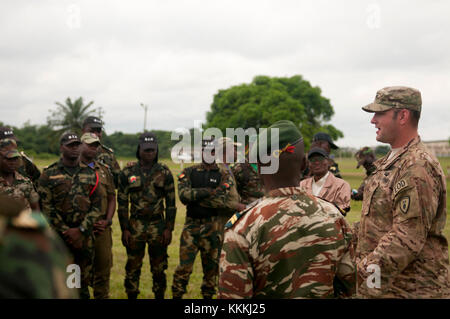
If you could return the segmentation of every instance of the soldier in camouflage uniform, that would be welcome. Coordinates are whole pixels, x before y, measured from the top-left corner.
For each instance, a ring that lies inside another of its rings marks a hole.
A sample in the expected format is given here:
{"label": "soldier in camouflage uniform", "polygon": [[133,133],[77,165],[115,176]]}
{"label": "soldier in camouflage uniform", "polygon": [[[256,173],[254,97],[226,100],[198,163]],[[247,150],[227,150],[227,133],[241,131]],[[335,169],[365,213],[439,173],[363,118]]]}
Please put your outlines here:
{"label": "soldier in camouflage uniform", "polygon": [[[165,271],[168,265],[168,259],[167,250],[172,238],[176,214],[175,193],[173,177],[168,167],[164,164],[158,162],[158,147],[156,137],[153,133],[143,133],[139,138],[139,144],[136,155],[139,161],[124,168],[119,177],[118,202],[118,215],[122,233],[122,241],[127,251],[125,287],[129,299],[136,299],[139,292],[139,281],[146,244],[148,244],[148,250],[153,281],[152,289],[156,299],[163,299],[166,288],[166,278]],[[128,215],[130,201],[131,202],[130,219]],[[164,200],[165,202],[165,218],[164,215]]]}
{"label": "soldier in camouflage uniform", "polygon": [[[106,146],[102,144],[98,151],[98,154],[95,160],[107,166],[110,170],[113,176],[114,181],[116,189],[118,186],[118,177],[120,173],[120,167],[115,157],[114,152],[111,148],[106,147]],[[82,134],[87,133],[93,133],[97,135],[101,141],[102,137],[103,122],[98,117],[90,116],[85,119],[83,123]]]}
{"label": "soldier in camouflage uniform", "polygon": [[[217,165],[222,173],[223,179],[229,179],[233,182],[228,183],[229,187],[228,193],[225,200],[226,204],[226,208],[217,208],[218,215],[217,218],[219,230],[220,243],[222,243],[223,239],[224,226],[231,216],[237,211],[243,210],[246,206],[241,200],[239,193],[238,193],[236,180],[233,173],[232,166],[237,160],[237,151],[236,147],[240,145],[239,143],[235,143],[231,138],[223,137],[215,141],[216,151],[216,158],[218,161]],[[217,198],[217,207],[221,206],[222,198]],[[218,256],[220,256],[220,246],[219,248],[219,252]]]}
{"label": "soldier in camouflage uniform", "polygon": [[93,291],[95,299],[105,299],[109,298],[109,290],[110,272],[112,265],[112,231],[111,226],[116,207],[116,200],[115,187],[112,175],[108,167],[95,159],[98,149],[101,145],[98,137],[93,133],[84,133],[81,138],[81,162],[95,169],[98,177],[99,177],[98,190],[102,199],[101,210],[101,219],[94,224],[95,245],[95,249],[93,271]]}
{"label": "soldier in camouflage uniform", "polygon": [[20,200],[25,202],[27,207],[37,211],[39,211],[39,197],[31,181],[16,171],[19,165],[21,156],[18,151],[15,140],[11,139],[0,140],[0,194],[6,194]]}
{"label": "soldier in camouflage uniform", "polygon": [[372,149],[368,147],[364,147],[358,151],[355,155],[358,163],[356,168],[359,168],[362,164],[366,171],[366,176],[361,184],[357,190],[353,190],[352,193],[351,198],[358,201],[363,200],[364,188],[366,182],[370,175],[374,172],[376,168],[374,164],[376,157]]}
{"label": "soldier in camouflage uniform", "polygon": [[358,275],[358,297],[369,298],[450,298],[448,243],[443,233],[446,222],[446,187],[445,176],[437,159],[427,151],[418,134],[418,125],[421,109],[421,94],[417,89],[397,86],[383,88],[376,93],[375,102],[363,107],[363,111],[375,113],[371,121],[377,129],[376,136],[377,141],[390,144],[392,149],[386,156],[375,162],[376,169],[368,179],[364,189],[364,197],[356,251],[356,259]]}
{"label": "soldier in camouflage uniform", "polygon": [[[338,146],[334,144],[331,138],[328,134],[323,132],[319,132],[313,136],[312,143],[310,149],[317,147],[324,149],[330,156],[328,161],[330,162],[329,171],[333,173],[333,175],[339,178],[342,178],[339,168],[337,163],[333,160],[332,155],[330,155],[331,149],[338,149]],[[303,179],[307,178],[311,176],[311,171],[310,173],[308,166],[303,173]]]}
{"label": "soldier in camouflage uniform", "polygon": [[251,152],[258,152],[258,148],[270,152],[271,128],[279,128],[279,150],[272,150],[272,160],[280,159],[277,173],[260,175],[267,195],[252,207],[236,214],[226,225],[225,238],[220,261],[219,298],[329,298],[342,295],[351,295],[354,289],[355,270],[352,261],[351,231],[343,216],[332,204],[307,194],[299,185],[302,170],[305,166],[305,159],[302,135],[291,121],[278,121],[269,128],[269,136],[260,135],[257,144],[253,146]]}
{"label": "soldier in camouflage uniform", "polygon": [[15,199],[9,196],[0,194],[0,299],[21,298],[34,299],[77,298],[77,290],[69,289],[66,284],[68,274],[66,270],[71,261],[70,256],[64,244],[49,226],[44,216],[39,212],[31,212],[26,201]]}
{"label": "soldier in camouflage uniform", "polygon": [[[21,175],[30,179],[35,186],[40,176],[40,172],[36,165],[32,161],[23,151],[19,153],[21,154],[21,160],[17,169],[17,170]],[[0,127],[0,140],[5,139],[14,139],[17,143],[18,141],[14,134],[12,128],[8,127]]]}
{"label": "soldier in camouflage uniform", "polygon": [[200,251],[204,276],[201,288],[202,295],[206,299],[211,299],[216,291],[216,283],[218,272],[218,264],[220,241],[220,229],[218,218],[218,211],[229,207],[230,190],[233,186],[234,181],[232,175],[218,166],[215,162],[214,140],[206,138],[202,142],[202,163],[184,169],[178,177],[178,192],[181,202],[187,206],[186,219],[180,240],[180,262],[175,271],[173,279],[172,292],[174,300],[182,297],[186,290],[197,253]]}
{"label": "soldier in camouflage uniform", "polygon": [[[264,196],[264,189],[257,172],[257,164],[253,163],[249,163],[248,158],[248,153],[249,149],[247,147],[244,162],[237,162],[231,165],[230,166],[236,182],[238,192],[241,198],[241,202],[246,205],[247,205]],[[252,140],[252,135],[249,139],[249,148]]]}
{"label": "soldier in camouflage uniform", "polygon": [[101,217],[101,198],[98,188],[99,180],[95,170],[80,161],[80,138],[74,133],[66,133],[61,136],[60,143],[60,149],[62,156],[60,160],[44,169],[38,182],[38,192],[41,199],[43,213],[45,214],[53,228],[63,239],[73,255],[75,263],[81,267],[81,288],[79,293],[81,298],[88,299],[89,295],[88,285],[91,280],[91,273],[94,254],[94,239],[93,235],[94,225]]}

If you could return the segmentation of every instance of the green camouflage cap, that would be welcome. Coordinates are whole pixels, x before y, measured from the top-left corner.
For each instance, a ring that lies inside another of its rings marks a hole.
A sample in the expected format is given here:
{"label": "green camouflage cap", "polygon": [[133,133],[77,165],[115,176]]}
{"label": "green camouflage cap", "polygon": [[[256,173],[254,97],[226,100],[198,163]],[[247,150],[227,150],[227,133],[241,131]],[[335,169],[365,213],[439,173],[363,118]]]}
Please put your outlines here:
{"label": "green camouflage cap", "polygon": [[421,106],[422,104],[420,91],[413,88],[406,87],[400,86],[393,86],[391,87],[387,87],[382,89],[377,92],[374,103],[373,103],[361,108],[367,112],[381,112],[386,111],[390,109],[402,109],[402,108],[411,110],[421,112]]}
{"label": "green camouflage cap", "polygon": [[[278,158],[283,152],[287,152],[292,153],[295,147],[293,145],[303,140],[302,136],[299,130],[294,123],[288,120],[280,120],[273,124],[268,128],[262,131],[258,136],[256,143],[253,144],[250,153],[250,158],[257,158],[259,148],[260,149],[267,154],[272,151],[271,155]],[[278,149],[273,149],[271,142],[272,142],[272,137],[274,141],[278,140]],[[276,130],[271,129],[278,129],[278,133]]]}
{"label": "green camouflage cap", "polygon": [[371,154],[374,158],[375,157],[375,153],[373,151],[370,147],[362,147],[357,153],[356,151],[355,157],[357,161],[358,162],[357,167],[358,168],[362,165],[366,159],[366,156],[370,156]]}
{"label": "green camouflage cap", "polygon": [[21,157],[21,156],[17,149],[17,145],[14,139],[4,139],[0,141],[0,153],[6,158],[10,158]]}
{"label": "green camouflage cap", "polygon": [[96,134],[92,133],[84,133],[81,138],[81,142],[83,143],[90,144],[96,143],[100,143],[100,140]]}

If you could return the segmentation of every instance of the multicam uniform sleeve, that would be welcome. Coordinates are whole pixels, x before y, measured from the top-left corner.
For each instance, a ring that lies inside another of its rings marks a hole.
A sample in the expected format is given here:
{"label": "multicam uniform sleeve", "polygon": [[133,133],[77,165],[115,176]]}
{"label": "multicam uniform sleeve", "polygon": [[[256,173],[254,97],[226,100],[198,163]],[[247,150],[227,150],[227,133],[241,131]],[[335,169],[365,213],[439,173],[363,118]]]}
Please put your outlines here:
{"label": "multicam uniform sleeve", "polygon": [[118,188],[118,185],[119,181],[118,181],[121,171],[120,165],[118,163],[114,154],[111,154],[111,164],[110,168],[113,178],[114,183],[116,188]]}
{"label": "multicam uniform sleeve", "polygon": [[381,288],[388,286],[388,282],[392,280],[410,264],[422,249],[424,245],[438,207],[440,194],[443,190],[442,184],[436,179],[432,178],[425,168],[426,164],[420,164],[418,163],[406,169],[404,174],[400,175],[395,181],[392,194],[393,208],[393,223],[392,230],[385,234],[380,240],[375,250],[358,263],[358,281],[366,286],[366,279],[371,273],[366,269],[370,265],[379,265],[381,273]]}
{"label": "multicam uniform sleeve", "polygon": [[190,181],[190,177],[191,169],[185,169],[178,177],[178,189],[179,197],[181,202],[186,205],[191,202],[195,202],[201,200],[210,196],[212,190],[208,188],[193,188]]}
{"label": "multicam uniform sleeve", "polygon": [[122,232],[129,229],[129,206],[128,183],[128,177],[124,169],[123,171],[120,172],[118,179],[118,193],[117,197],[118,207],[118,216],[120,225]]}
{"label": "multicam uniform sleeve", "polygon": [[164,188],[165,194],[166,226],[166,229],[173,230],[175,221],[176,213],[175,189],[174,184],[174,180],[171,172],[167,167],[165,170]]}
{"label": "multicam uniform sleeve", "polygon": [[224,242],[222,247],[219,266],[220,264],[219,287],[218,286],[219,293],[218,298],[223,299],[248,299],[253,297],[253,279],[254,277],[253,268],[250,260],[249,251],[250,244],[245,237],[231,229],[230,229],[225,232]]}
{"label": "multicam uniform sleeve", "polygon": [[42,207],[41,208],[43,213],[46,217],[54,229],[59,233],[61,233],[69,229],[69,225],[66,225],[59,213],[55,208],[53,201],[53,196],[49,181],[49,177],[45,170],[41,175],[38,181],[38,192],[41,202]]}

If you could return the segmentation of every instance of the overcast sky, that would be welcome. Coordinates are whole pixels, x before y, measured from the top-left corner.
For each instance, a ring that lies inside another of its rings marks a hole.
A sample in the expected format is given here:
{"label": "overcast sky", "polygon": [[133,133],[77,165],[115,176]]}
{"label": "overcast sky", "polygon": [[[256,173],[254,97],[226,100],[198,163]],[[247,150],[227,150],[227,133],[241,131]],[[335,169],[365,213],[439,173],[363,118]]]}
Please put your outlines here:
{"label": "overcast sky", "polygon": [[450,137],[450,41],[448,35],[450,28],[450,1],[271,1],[267,0],[139,1],[44,1],[2,0],[0,6],[0,121],[21,127],[26,120],[33,124],[44,124],[51,108],[56,108],[54,102],[82,96],[87,102],[93,100],[95,106],[103,108],[107,134],[118,130],[129,133],[142,131],[144,112],[139,103],[149,104],[148,125],[152,129],[172,130],[182,127],[193,127],[195,121],[204,121],[217,90],[249,82],[257,75],[278,76],[301,75],[313,85],[321,87],[323,96],[329,98],[335,110],[331,123],[343,132],[345,137],[337,141],[337,145],[356,147],[375,144],[375,128],[370,123],[371,115],[362,111],[361,107],[372,102],[378,89],[393,85],[403,85],[418,88],[422,92],[423,110],[419,130],[423,140],[442,140]]}

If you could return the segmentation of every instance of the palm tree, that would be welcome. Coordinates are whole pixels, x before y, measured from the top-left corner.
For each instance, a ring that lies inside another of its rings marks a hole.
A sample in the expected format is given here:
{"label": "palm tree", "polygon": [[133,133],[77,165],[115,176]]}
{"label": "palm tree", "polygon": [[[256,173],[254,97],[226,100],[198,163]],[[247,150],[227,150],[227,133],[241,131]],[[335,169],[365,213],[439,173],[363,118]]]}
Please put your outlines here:
{"label": "palm tree", "polygon": [[47,122],[49,126],[56,130],[60,132],[71,131],[80,134],[82,129],[82,124],[85,118],[93,114],[99,110],[95,109],[89,109],[94,102],[92,101],[85,105],[81,96],[76,100],[73,103],[69,96],[65,101],[65,105],[59,102],[54,102],[58,106],[56,110],[48,110],[52,113],[47,117]]}

